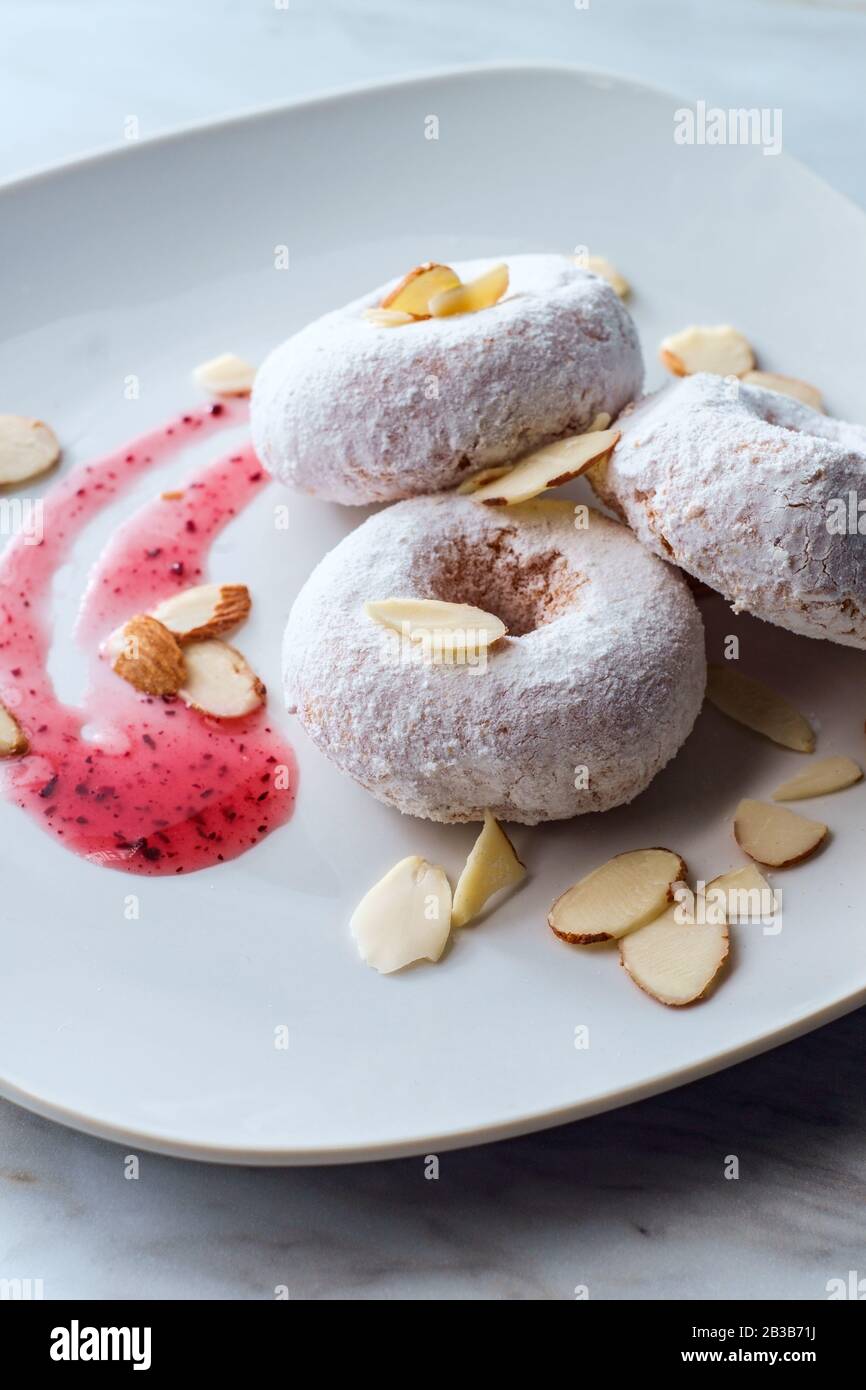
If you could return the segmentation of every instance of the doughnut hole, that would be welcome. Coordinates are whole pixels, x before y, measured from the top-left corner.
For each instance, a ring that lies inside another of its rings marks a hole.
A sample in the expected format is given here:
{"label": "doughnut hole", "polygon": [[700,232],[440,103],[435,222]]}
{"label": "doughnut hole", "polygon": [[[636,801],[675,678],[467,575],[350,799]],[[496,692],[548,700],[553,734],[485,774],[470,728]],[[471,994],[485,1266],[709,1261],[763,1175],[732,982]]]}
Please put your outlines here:
{"label": "doughnut hole", "polygon": [[509,637],[522,637],[551,622],[575,606],[579,590],[587,581],[586,577],[574,569],[556,548],[530,557],[516,553],[511,541],[515,533],[514,528],[505,528],[482,544],[465,544],[457,537],[448,548],[432,555],[427,581],[430,597],[449,602],[470,604],[496,616],[506,625]]}

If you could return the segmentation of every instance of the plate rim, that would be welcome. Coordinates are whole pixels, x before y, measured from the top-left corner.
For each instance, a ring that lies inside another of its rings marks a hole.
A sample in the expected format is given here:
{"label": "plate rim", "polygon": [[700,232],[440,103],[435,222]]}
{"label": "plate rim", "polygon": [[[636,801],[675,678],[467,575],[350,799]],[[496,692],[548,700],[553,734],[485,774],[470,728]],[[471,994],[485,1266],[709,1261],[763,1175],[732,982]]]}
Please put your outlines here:
{"label": "plate rim", "polygon": [[[635,1085],[542,1111],[523,1112],[510,1119],[372,1143],[358,1142],[320,1146],[250,1146],[183,1139],[167,1131],[145,1132],[43,1097],[0,1077],[0,1097],[27,1110],[81,1133],[163,1155],[193,1161],[262,1167],[325,1166],[400,1159],[426,1152],[449,1151],[539,1132],[653,1097],[737,1065],[829,1023],[866,1004],[866,982],[845,996],[819,1007],[781,1027],[771,1027],[739,1045],[673,1070],[666,1068]],[[205,117],[123,145],[110,144],[0,180],[0,196],[11,195],[56,177],[139,156],[145,150],[170,146],[197,135],[219,133],[290,113],[349,103],[359,97],[388,94],[414,86],[481,77],[518,79],[547,74],[582,80],[603,80],[618,88],[687,103],[687,99],[665,87],[604,68],[545,60],[527,62],[519,59],[452,65],[334,87],[299,99],[265,104],[216,118]],[[866,211],[854,199],[834,187],[795,156],[783,150],[782,160],[796,167],[818,187],[866,218]]]}

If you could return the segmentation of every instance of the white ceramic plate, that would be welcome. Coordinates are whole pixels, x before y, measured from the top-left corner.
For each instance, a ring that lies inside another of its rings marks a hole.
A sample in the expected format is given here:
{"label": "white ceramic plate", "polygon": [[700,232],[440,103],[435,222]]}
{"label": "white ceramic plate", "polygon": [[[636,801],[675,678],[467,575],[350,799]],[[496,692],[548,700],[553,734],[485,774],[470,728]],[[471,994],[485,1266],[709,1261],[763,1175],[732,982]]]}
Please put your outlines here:
{"label": "white ceramic plate", "polygon": [[[514,835],[533,876],[520,893],[458,938],[442,964],[383,979],[359,963],[346,926],[356,901],[390,864],[415,851],[458,872],[475,831],[401,819],[345,780],[293,729],[302,779],[295,819],[240,861],[181,880],[131,880],[68,856],[12,807],[1,804],[0,1090],[9,1098],[83,1129],[174,1154],[257,1163],[331,1162],[437,1150],[550,1125],[642,1097],[755,1053],[857,1006],[866,996],[866,957],[861,894],[866,786],[809,806],[833,825],[833,842],[807,865],[774,877],[785,907],[781,934],[736,928],[732,974],[711,1001],[685,1012],[664,1009],[636,990],[608,949],[568,949],[544,925],[551,898],[596,863],[631,846],[670,844],[705,878],[743,860],[730,836],[730,811],[742,795],[762,795],[803,763],[706,710],[681,756],[632,807]],[[273,343],[314,316],[419,261],[586,245],[611,257],[632,280],[651,386],[663,376],[653,359],[659,336],[691,321],[731,321],[747,332],[766,366],[816,381],[835,415],[866,418],[861,334],[866,315],[866,218],[797,164],[750,147],[682,147],[672,141],[674,98],[609,77],[563,69],[511,68],[436,77],[328,98],[129,148],[6,187],[0,196],[3,409],[42,415],[60,432],[68,463],[105,452],[195,400],[188,372],[197,361],[229,348],[257,361]],[[274,489],[228,530],[216,551],[213,575],[249,582],[258,604],[243,646],[277,693],[280,635],[292,597],[315,562],[362,514],[292,497],[289,533],[273,529]],[[724,633],[740,633],[744,668],[771,676],[820,726],[820,751],[863,756],[863,655],[740,620],[715,601],[705,605],[712,654]],[[80,675],[65,642],[88,565],[119,516],[167,483],[156,476],[93,528],[57,588],[55,674],[62,692],[74,699]],[[124,895],[141,894],[141,921],[125,920]],[[289,271],[273,268],[277,245],[289,246]],[[140,378],[139,400],[123,394],[130,373]],[[439,140],[425,139],[427,116],[439,117]],[[279,1024],[289,1028],[288,1050],[273,1046]],[[574,1047],[578,1026],[588,1026],[590,1047]]]}

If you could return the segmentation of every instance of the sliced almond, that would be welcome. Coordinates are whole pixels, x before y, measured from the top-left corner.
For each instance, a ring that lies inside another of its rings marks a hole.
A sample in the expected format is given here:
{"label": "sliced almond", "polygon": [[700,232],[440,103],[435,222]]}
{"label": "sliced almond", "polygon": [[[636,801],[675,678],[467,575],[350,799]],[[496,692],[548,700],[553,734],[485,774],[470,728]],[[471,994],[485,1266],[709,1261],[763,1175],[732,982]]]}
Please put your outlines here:
{"label": "sliced almond", "polygon": [[643,926],[659,915],[673,898],[674,885],[686,877],[686,865],[679,855],[661,847],[627,852],[616,856],[577,882],[553,903],[547,921],[556,935],[569,943],[584,945],[618,938]]}
{"label": "sliced almond", "polygon": [[756,370],[745,372],[741,379],[746,384],[757,386],[795,399],[817,411],[823,413],[825,409],[821,393],[818,389],[804,381],[788,376]]}
{"label": "sliced almond", "polygon": [[631,292],[630,284],[614,265],[604,257],[596,255],[591,255],[582,259],[578,258],[578,263],[608,282],[621,300],[627,299]]}
{"label": "sliced almond", "polygon": [[706,884],[705,895],[710,902],[715,901],[713,894],[723,893],[722,906],[726,920],[731,923],[765,920],[776,912],[778,905],[775,895],[770,885],[753,864],[749,864],[715,878]]}
{"label": "sliced almond", "polygon": [[415,322],[417,317],[401,310],[389,309],[384,309],[380,307],[371,307],[363,310],[363,316],[372,326],[386,328],[398,327]]}
{"label": "sliced almond", "polygon": [[29,742],[17,720],[4,705],[0,703],[0,758],[24,755],[29,751]]}
{"label": "sliced almond", "polygon": [[730,665],[709,664],[706,698],[724,714],[781,746],[800,752],[811,753],[815,747],[815,734],[808,722],[785,698],[761,682],[741,674]]}
{"label": "sliced almond", "polygon": [[729,951],[728,923],[684,924],[676,919],[677,906],[672,905],[652,922],[626,936],[619,944],[621,962],[635,983],[659,1002],[672,1007],[681,1007],[695,1002],[703,997],[723,966]]}
{"label": "sliced almond", "polygon": [[509,288],[509,268],[503,262],[470,282],[446,289],[432,296],[429,302],[429,311],[435,318],[479,311],[492,306],[499,301]]}
{"label": "sliced almond", "polygon": [[492,506],[513,505],[529,500],[544,491],[563,484],[579,476],[595,461],[612,449],[620,437],[618,430],[598,430],[570,437],[544,447],[526,456],[501,478],[486,484],[474,492],[472,500]]}
{"label": "sliced almond", "polygon": [[755,367],[755,360],[751,346],[743,335],[729,324],[713,327],[691,326],[664,339],[660,346],[660,357],[664,366],[675,375],[685,376],[700,372],[707,372],[724,376],[741,376]]}
{"label": "sliced almond", "polygon": [[209,392],[221,396],[242,396],[249,395],[252,389],[257,369],[233,353],[225,353],[201,364],[193,372],[195,382]]}
{"label": "sliced almond", "polygon": [[425,318],[430,316],[430,301],[435,294],[448,291],[460,285],[460,278],[449,266],[428,262],[414,268],[403,279],[381,302],[380,308],[404,312],[415,318]]}
{"label": "sliced almond", "polygon": [[585,432],[592,433],[607,430],[611,423],[611,417],[609,413],[605,412],[600,412],[595,417]]}
{"label": "sliced almond", "polygon": [[60,458],[60,446],[52,430],[43,422],[32,418],[9,414],[0,414],[0,486],[20,483],[36,477],[51,468]]}
{"label": "sliced almond", "polygon": [[498,892],[519,882],[525,877],[526,869],[519,859],[511,841],[488,810],[484,818],[484,825],[469,855],[456,887],[452,913],[452,926],[463,927],[480,912],[488,899]]}
{"label": "sliced almond", "polygon": [[142,614],[134,617],[108,639],[106,650],[115,672],[142,693],[158,696],[177,694],[186,676],[184,654],[175,636],[157,618]]}
{"label": "sliced almond", "polygon": [[251,607],[251,598],[246,585],[204,584],[179,592],[161,603],[152,611],[152,615],[178,637],[180,642],[217,636],[238,626],[248,617]]}
{"label": "sliced almond", "polygon": [[439,960],[447,942],[451,924],[451,890],[444,870],[417,856],[411,856],[399,862],[365,895],[351,918],[350,929],[363,961],[382,973],[391,973],[421,959]]}
{"label": "sliced almond", "polygon": [[266,696],[266,689],[239,651],[217,638],[187,643],[183,650],[187,670],[186,677],[179,692],[186,704],[204,714],[223,719],[237,718],[249,714],[262,704]]}
{"label": "sliced almond", "polygon": [[826,795],[847,788],[861,780],[863,776],[862,770],[854,760],[843,756],[837,756],[815,761],[804,771],[780,785],[773,793],[773,800],[779,802],[791,801]]}
{"label": "sliced almond", "polygon": [[456,490],[459,495],[468,495],[474,493],[480,488],[490,482],[496,481],[512,471],[512,464],[485,468],[464,480]]}
{"label": "sliced almond", "polygon": [[471,605],[434,600],[407,598],[391,598],[365,603],[364,610],[369,618],[418,643],[434,639],[444,651],[479,651],[487,648],[507,633],[506,626],[498,617]]}
{"label": "sliced almond", "polygon": [[772,867],[786,867],[802,861],[817,849],[828,833],[828,827],[823,823],[810,820],[781,806],[744,798],[737,808],[734,823],[734,832],[738,845],[754,860]]}

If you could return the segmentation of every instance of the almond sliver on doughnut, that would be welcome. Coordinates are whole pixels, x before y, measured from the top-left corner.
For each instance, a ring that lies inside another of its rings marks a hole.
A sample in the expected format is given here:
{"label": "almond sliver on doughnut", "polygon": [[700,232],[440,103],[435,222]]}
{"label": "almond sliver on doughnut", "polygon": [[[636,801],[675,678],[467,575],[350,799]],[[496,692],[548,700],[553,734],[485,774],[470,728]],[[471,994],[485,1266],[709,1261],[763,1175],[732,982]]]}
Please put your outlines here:
{"label": "almond sliver on doughnut", "polygon": [[472,494],[473,501],[492,506],[513,505],[530,500],[547,490],[573,480],[614,447],[620,437],[620,431],[614,430],[598,430],[570,437],[544,447],[529,454],[501,478],[486,484]]}
{"label": "almond sliver on doughnut", "polygon": [[799,752],[812,753],[815,747],[815,734],[808,722],[786,699],[761,682],[742,675],[728,665],[709,664],[706,698],[724,714],[783,747]]}
{"label": "almond sliver on doughnut", "polygon": [[447,648],[480,650],[490,646],[506,634],[507,628],[499,618],[471,605],[435,600],[408,598],[390,598],[365,603],[364,610],[369,618],[416,642],[421,642],[433,636]]}

